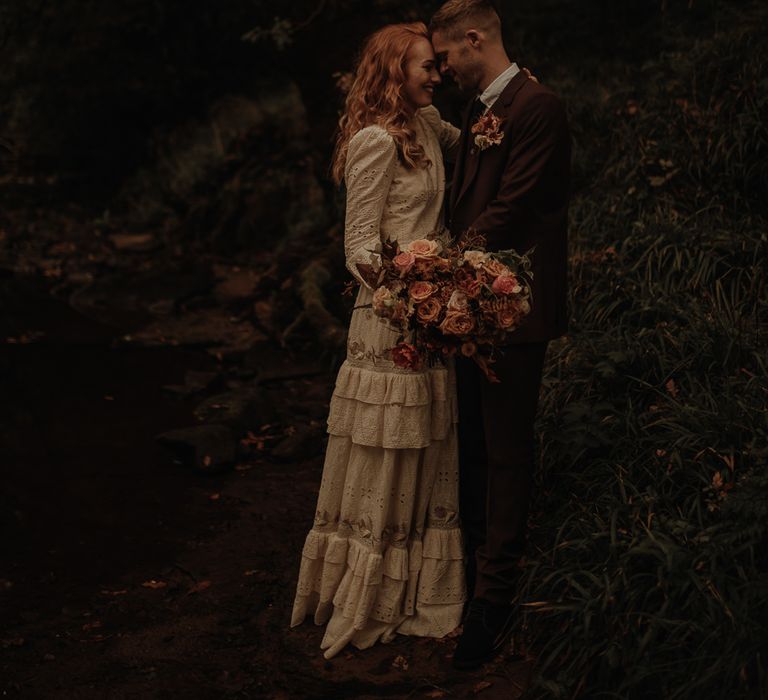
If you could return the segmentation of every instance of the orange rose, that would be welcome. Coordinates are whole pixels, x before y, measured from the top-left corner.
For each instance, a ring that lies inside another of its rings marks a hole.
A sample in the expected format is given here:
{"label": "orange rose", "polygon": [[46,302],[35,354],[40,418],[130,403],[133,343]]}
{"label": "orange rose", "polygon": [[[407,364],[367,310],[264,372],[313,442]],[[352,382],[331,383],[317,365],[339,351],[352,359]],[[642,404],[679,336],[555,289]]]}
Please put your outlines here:
{"label": "orange rose", "polygon": [[510,269],[505,265],[499,261],[491,258],[484,263],[483,267],[485,271],[495,278],[504,275],[510,275],[511,273]]}
{"label": "orange rose", "polygon": [[407,273],[413,266],[416,261],[416,257],[411,253],[406,251],[400,253],[393,258],[393,263],[395,267],[401,274],[401,275]]}
{"label": "orange rose", "polygon": [[441,244],[437,240],[417,239],[408,244],[407,251],[411,253],[417,258],[432,258],[438,255],[442,248]]}
{"label": "orange rose", "polygon": [[517,310],[513,308],[504,308],[496,312],[496,325],[502,329],[510,329],[518,323],[519,314]]}
{"label": "orange rose", "polygon": [[437,290],[437,286],[427,281],[414,281],[409,287],[408,292],[411,299],[415,302],[421,302],[427,299]]}
{"label": "orange rose", "polygon": [[416,313],[418,320],[424,323],[430,323],[436,320],[439,316],[442,309],[442,306],[437,298],[429,298],[416,306]]}
{"label": "orange rose", "polygon": [[441,323],[439,327],[442,332],[447,335],[464,335],[470,333],[475,327],[475,322],[473,317],[469,314],[465,312],[453,311],[449,311]]}

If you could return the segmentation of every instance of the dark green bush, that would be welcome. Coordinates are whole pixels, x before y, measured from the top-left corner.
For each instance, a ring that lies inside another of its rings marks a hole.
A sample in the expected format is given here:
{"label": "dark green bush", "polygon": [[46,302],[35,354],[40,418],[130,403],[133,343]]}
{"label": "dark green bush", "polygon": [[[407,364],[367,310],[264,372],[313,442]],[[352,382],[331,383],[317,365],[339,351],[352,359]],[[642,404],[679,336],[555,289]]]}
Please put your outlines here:
{"label": "dark green bush", "polygon": [[[548,697],[675,698],[768,697],[768,338],[766,187],[768,180],[768,80],[768,11],[755,4],[736,11],[725,4],[717,31],[693,39],[681,29],[666,38],[656,58],[622,76],[628,88],[590,99],[565,80],[560,87],[569,99],[574,130],[577,189],[572,208],[571,309],[573,321],[570,337],[552,344],[542,393],[539,495],[532,523],[531,551],[522,573],[518,630],[537,658],[537,679],[531,693]],[[615,64],[594,79],[609,84],[617,74]]]}

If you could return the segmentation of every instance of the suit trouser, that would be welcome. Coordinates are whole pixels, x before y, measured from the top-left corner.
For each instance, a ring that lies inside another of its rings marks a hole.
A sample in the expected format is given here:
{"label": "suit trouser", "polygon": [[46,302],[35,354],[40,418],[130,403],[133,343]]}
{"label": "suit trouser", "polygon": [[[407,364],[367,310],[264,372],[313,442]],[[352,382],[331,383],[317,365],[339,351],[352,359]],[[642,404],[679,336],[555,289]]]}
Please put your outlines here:
{"label": "suit trouser", "polygon": [[545,353],[548,341],[507,346],[492,367],[502,383],[490,383],[472,360],[458,356],[456,364],[459,411],[460,497],[460,513],[469,560],[467,571],[468,591],[493,603],[508,603],[514,595],[519,560],[524,551],[527,519],[532,486],[534,465],[534,426]]}

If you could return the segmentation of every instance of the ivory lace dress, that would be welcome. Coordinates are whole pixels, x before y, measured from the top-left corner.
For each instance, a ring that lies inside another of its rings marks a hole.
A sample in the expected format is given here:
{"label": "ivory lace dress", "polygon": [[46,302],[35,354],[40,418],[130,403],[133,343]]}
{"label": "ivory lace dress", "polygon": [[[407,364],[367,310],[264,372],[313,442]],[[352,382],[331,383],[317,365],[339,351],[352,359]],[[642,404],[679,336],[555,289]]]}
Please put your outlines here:
{"label": "ivory lace dress", "polygon": [[[397,342],[397,333],[371,311],[372,288],[361,284],[350,324],[346,357],[337,376],[328,419],[328,442],[314,523],[305,540],[290,627],[294,627],[311,614],[317,626],[328,623],[321,645],[326,658],[334,657],[348,642],[361,649],[391,641],[397,633],[440,638],[458,626],[465,598],[464,551],[459,518],[455,375],[452,362],[417,372],[396,368],[385,352]],[[445,182],[442,151],[453,151],[458,141],[458,129],[441,120],[437,110],[430,106],[415,113],[412,124],[432,166],[409,170],[399,162],[393,138],[380,126],[368,126],[350,140],[345,172],[347,195],[345,246],[347,268],[363,283],[355,264],[375,262],[374,247],[389,236],[402,246],[441,228]]]}

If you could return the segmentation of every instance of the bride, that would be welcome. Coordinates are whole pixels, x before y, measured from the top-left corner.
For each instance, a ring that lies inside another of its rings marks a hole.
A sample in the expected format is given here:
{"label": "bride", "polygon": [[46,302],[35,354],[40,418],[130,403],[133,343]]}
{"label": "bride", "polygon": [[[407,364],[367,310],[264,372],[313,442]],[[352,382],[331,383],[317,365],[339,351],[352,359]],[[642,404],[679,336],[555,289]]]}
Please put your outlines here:
{"label": "bride", "polygon": [[290,626],[295,627],[311,614],[316,625],[327,624],[321,646],[327,659],[336,655],[348,642],[361,649],[393,640],[395,633],[441,638],[459,626],[466,595],[463,543],[459,517],[455,382],[452,361],[416,372],[396,367],[387,351],[397,342],[397,334],[370,309],[377,262],[376,247],[389,237],[402,247],[443,227],[442,215],[445,186],[443,158],[456,149],[460,130],[443,121],[432,103],[433,91],[441,79],[424,23],[388,25],[371,36],[365,44],[340,122],[332,170],[336,184],[346,184],[345,254],[347,267],[361,284],[350,323],[346,358],[338,373],[328,416],[328,442],[314,520],[304,543]]}

